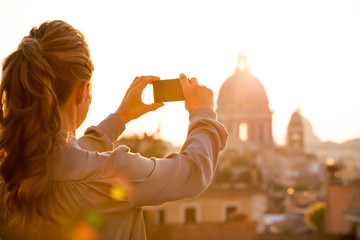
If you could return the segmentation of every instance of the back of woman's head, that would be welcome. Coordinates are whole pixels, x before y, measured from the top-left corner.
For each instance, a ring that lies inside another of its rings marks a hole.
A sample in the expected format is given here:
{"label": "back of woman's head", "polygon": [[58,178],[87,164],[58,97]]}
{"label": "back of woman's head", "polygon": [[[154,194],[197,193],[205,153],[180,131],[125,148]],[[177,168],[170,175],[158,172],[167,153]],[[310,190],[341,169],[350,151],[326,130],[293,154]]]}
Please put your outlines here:
{"label": "back of woman's head", "polygon": [[0,106],[0,168],[1,177],[6,186],[6,202],[9,210],[20,210],[30,207],[43,215],[52,184],[51,158],[55,153],[56,146],[61,140],[61,106],[67,101],[75,86],[80,82],[89,82],[93,71],[93,66],[87,45],[82,34],[64,21],[52,21],[43,23],[39,28],[33,28],[28,36],[24,37],[16,50],[4,60],[3,65],[0,92],[1,101]]}

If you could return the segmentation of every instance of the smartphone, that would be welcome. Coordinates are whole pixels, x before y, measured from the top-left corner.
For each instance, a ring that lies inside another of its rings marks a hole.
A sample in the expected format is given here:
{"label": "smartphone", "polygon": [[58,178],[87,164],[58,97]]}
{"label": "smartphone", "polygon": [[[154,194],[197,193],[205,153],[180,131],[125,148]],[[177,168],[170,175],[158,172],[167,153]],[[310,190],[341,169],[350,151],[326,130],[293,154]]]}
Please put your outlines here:
{"label": "smartphone", "polygon": [[170,79],[154,81],[153,84],[153,88],[154,102],[157,103],[163,102],[180,101],[185,100],[184,97],[181,84],[179,78],[175,78],[177,79]]}

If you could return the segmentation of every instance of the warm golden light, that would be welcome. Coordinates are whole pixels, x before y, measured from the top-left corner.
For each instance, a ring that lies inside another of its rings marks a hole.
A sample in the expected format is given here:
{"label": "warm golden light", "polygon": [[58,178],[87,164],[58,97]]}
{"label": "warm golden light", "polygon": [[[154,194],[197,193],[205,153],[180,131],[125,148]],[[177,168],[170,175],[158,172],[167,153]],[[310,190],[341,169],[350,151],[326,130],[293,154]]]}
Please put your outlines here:
{"label": "warm golden light", "polygon": [[328,166],[333,166],[335,164],[335,160],[333,158],[329,158],[325,160],[327,161],[324,163]]}
{"label": "warm golden light", "polygon": [[115,185],[111,187],[110,192],[111,197],[115,200],[120,201],[126,199],[126,193],[124,189],[120,186],[119,185]]}
{"label": "warm golden light", "polygon": [[99,239],[99,235],[93,226],[84,222],[80,222],[75,226],[71,239],[74,240],[95,240]]}
{"label": "warm golden light", "polygon": [[293,195],[295,191],[294,190],[293,188],[288,188],[287,191],[288,196],[289,195]]}
{"label": "warm golden light", "polygon": [[[75,1],[64,0],[55,9],[44,0],[35,0],[36,4],[23,0],[3,0],[0,10],[0,27],[8,34],[0,40],[0,61],[15,49],[20,39],[27,34],[32,26],[37,26],[45,20],[56,18],[65,20],[83,32],[89,45],[95,66],[93,92],[93,102],[86,120],[77,135],[81,136],[87,127],[101,120],[118,104],[136,75],[154,75],[164,78],[176,78],[182,71],[199,79],[199,83],[205,85],[214,91],[215,97],[224,80],[233,73],[239,51],[246,52],[247,59],[240,54],[238,67],[243,70],[248,66],[251,71],[263,84],[269,98],[269,103],[274,114],[273,125],[273,135],[277,142],[284,143],[285,125],[294,109],[300,106],[316,128],[320,138],[341,141],[360,136],[359,113],[351,107],[358,99],[359,80],[360,72],[359,66],[360,39],[358,6],[342,1],[328,1],[292,3],[285,1],[275,3],[263,0],[261,4],[257,1],[229,1],[219,4],[215,1],[207,4],[207,11],[203,11],[203,1],[182,0],[180,4],[167,4],[150,1],[140,1],[143,8],[139,9],[137,1],[95,1],[90,4],[85,0]],[[147,115],[127,127],[128,133],[140,133],[158,128],[158,121],[162,122],[163,137],[177,144],[182,144],[186,136],[187,116],[182,104],[170,104],[163,109]],[[173,17],[189,11],[200,16],[195,19]],[[101,26],[101,30],[107,33],[107,38],[98,33],[99,29],[92,26]],[[262,11],[261,5],[266,5],[267,11]],[[337,19],[332,16],[334,12],[340,15]],[[179,37],[180,31],[187,37]],[[215,19],[213,13],[221,14]],[[28,6],[19,10],[17,6]],[[303,14],[308,12],[307,18],[303,18]],[[88,10],[82,11],[85,4]],[[142,17],[133,18],[134,14]],[[148,35],[155,36],[144,39]],[[119,14],[119,8],[124,11]],[[266,25],[262,19],[267,19]]]}

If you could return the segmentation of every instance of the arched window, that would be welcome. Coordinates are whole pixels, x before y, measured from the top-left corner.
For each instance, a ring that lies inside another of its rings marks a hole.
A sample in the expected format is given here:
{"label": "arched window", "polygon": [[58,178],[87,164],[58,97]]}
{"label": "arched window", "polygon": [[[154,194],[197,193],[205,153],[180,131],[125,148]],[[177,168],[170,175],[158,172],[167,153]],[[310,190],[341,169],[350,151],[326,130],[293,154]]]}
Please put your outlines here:
{"label": "arched window", "polygon": [[246,123],[243,122],[239,124],[238,135],[240,139],[240,140],[245,141],[249,140],[248,139],[248,127]]}

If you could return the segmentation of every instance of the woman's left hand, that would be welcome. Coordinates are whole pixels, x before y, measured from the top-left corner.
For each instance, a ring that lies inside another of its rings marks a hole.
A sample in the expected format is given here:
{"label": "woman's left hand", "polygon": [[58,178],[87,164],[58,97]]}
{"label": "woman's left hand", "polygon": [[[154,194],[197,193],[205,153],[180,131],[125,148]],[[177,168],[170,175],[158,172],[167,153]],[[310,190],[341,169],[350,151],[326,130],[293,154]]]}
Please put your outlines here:
{"label": "woman's left hand", "polygon": [[130,86],[125,95],[119,107],[115,113],[125,124],[132,120],[136,119],[149,111],[153,111],[165,105],[163,103],[159,103],[145,104],[142,100],[141,96],[143,91],[147,85],[155,81],[160,80],[160,78],[155,76],[142,76],[140,77],[136,77]]}

